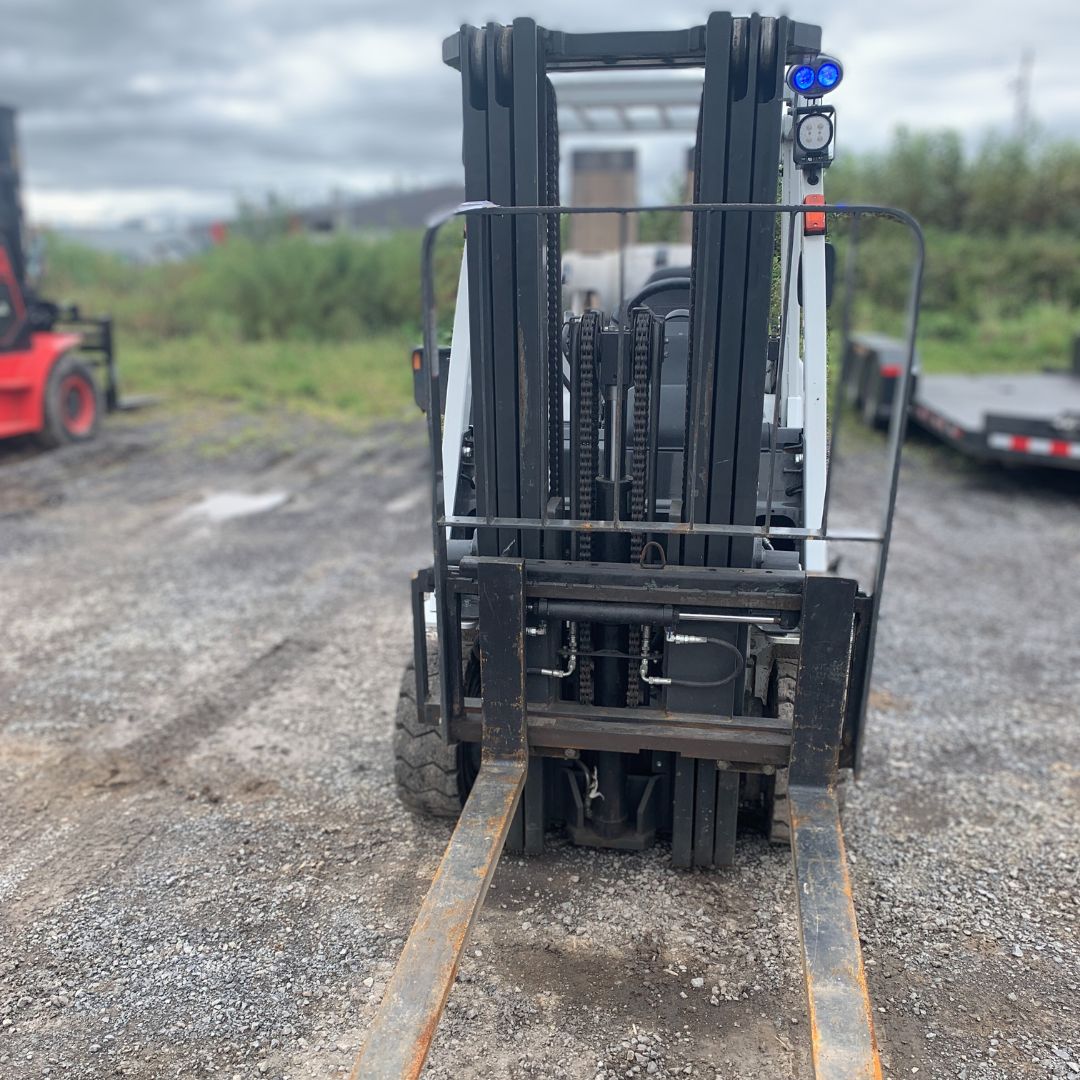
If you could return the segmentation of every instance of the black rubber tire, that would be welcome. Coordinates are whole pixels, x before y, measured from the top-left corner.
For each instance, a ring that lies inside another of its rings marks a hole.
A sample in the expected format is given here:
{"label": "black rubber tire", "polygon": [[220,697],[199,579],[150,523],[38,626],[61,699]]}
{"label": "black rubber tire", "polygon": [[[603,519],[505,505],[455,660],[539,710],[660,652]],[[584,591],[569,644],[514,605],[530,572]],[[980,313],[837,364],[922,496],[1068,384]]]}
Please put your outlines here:
{"label": "black rubber tire", "polygon": [[[395,779],[399,798],[406,807],[415,812],[443,818],[456,818],[460,813],[466,792],[463,765],[463,747],[457,744],[446,745],[437,729],[421,722],[416,703],[416,679],[414,662],[410,661],[403,674],[395,714],[393,739]],[[432,669],[430,676],[435,679],[438,672]]]}
{"label": "black rubber tire", "polygon": [[880,402],[881,389],[879,380],[872,395],[868,395],[862,405],[862,413],[864,421],[870,428],[876,431],[883,431],[888,429],[888,413],[882,416],[883,411]]}
{"label": "black rubber tire", "polygon": [[[785,659],[776,662],[771,676],[769,694],[770,715],[790,722],[794,719],[797,673],[797,661]],[[788,799],[788,770],[784,768],[776,771],[767,806],[769,841],[779,844],[789,844],[791,839],[790,810]],[[850,769],[839,769],[837,776],[836,792],[839,809],[843,811],[846,801],[846,789],[851,773]]]}
{"label": "black rubber tire", "polygon": [[[96,437],[103,406],[101,393],[91,368],[73,356],[67,355],[56,360],[47,382],[44,401],[44,426],[37,436],[37,441],[46,448],[55,448],[69,443],[86,442]],[[73,396],[79,398],[78,411],[73,414]]]}
{"label": "black rubber tire", "polygon": [[[789,722],[793,721],[797,671],[797,661],[784,659],[774,664],[769,687],[769,715]],[[769,840],[777,844],[789,844],[791,839],[790,818],[787,791],[787,768],[776,770],[771,796],[768,801],[767,816]]]}

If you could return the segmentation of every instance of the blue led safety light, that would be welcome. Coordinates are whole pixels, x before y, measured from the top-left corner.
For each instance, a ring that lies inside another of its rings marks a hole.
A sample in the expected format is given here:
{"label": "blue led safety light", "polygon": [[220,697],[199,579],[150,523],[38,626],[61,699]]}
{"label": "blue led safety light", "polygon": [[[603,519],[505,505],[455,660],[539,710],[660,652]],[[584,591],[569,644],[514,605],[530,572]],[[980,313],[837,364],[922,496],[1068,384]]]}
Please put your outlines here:
{"label": "blue led safety light", "polygon": [[820,87],[824,90],[828,91],[835,87],[840,81],[842,76],[839,66],[830,61],[822,64],[818,69],[816,79]]}
{"label": "blue led safety light", "polygon": [[789,68],[786,78],[787,85],[795,94],[811,100],[819,99],[837,87],[843,79],[843,67],[836,58],[826,55],[820,55],[807,62]]}

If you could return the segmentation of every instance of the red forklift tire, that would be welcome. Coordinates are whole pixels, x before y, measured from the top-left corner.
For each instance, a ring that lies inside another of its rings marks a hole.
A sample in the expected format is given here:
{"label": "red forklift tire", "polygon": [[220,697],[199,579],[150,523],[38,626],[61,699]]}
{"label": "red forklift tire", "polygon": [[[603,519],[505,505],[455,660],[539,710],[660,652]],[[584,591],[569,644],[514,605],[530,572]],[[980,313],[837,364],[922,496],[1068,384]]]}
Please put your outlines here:
{"label": "red forklift tire", "polygon": [[93,374],[89,367],[72,356],[59,358],[51,371],[46,388],[44,406],[44,425],[37,440],[46,447],[53,448],[69,443],[88,441],[96,436],[102,407],[101,394]]}

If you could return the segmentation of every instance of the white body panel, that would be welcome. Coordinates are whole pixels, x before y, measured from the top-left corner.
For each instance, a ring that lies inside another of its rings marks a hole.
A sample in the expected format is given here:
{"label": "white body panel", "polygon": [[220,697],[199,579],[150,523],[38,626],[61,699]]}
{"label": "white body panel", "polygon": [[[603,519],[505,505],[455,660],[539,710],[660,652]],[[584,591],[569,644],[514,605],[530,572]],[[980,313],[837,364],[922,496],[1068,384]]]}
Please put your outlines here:
{"label": "white body panel", "polygon": [[[791,231],[790,214],[782,223],[781,282],[782,291],[792,266],[796,269],[787,286],[788,300],[784,317],[784,369],[779,390],[781,397],[780,422],[784,426],[803,429],[803,526],[812,530],[822,526],[826,493],[828,443],[827,422],[827,336],[825,235],[806,235],[801,214]],[[784,117],[782,201],[790,205],[804,204],[807,195],[824,193],[820,172],[816,184],[810,184],[806,173],[794,166],[791,115]],[[828,561],[826,542],[808,539],[804,545],[804,569],[813,572],[825,572]],[[793,243],[789,252],[787,242],[789,232]]]}
{"label": "white body panel", "polygon": [[466,253],[463,252],[460,271],[452,334],[451,352],[448,372],[440,372],[440,377],[447,380],[446,401],[443,426],[442,461],[443,469],[444,499],[449,514],[457,513],[458,509],[454,504],[460,467],[462,439],[471,421],[471,387],[470,332],[467,263]]}

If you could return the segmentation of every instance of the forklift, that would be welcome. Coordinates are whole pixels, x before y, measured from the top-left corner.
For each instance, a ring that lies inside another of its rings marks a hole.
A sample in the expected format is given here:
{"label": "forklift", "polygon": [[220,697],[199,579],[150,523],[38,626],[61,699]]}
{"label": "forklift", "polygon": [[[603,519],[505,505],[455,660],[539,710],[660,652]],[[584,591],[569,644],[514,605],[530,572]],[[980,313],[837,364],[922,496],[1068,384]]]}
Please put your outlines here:
{"label": "forklift", "polygon": [[[923,250],[919,226],[901,210],[826,205],[822,181],[833,154],[836,110],[826,100],[844,76],[840,61],[822,52],[820,28],[789,19],[713,13],[704,25],[659,32],[564,33],[519,18],[510,25],[465,26],[445,42],[443,58],[462,78],[466,203],[430,226],[423,247],[424,347],[412,356],[430,433],[434,562],[413,580],[414,655],[402,682],[394,730],[395,778],[405,806],[458,822],[351,1074],[356,1079],[419,1077],[500,852],[539,853],[549,830],[560,829],[575,845],[631,851],[665,844],[676,867],[718,868],[734,863],[738,828],[757,827],[792,848],[815,1074],[821,1080],[881,1077],[840,821],[839,773],[858,766],[899,468],[900,424],[910,387]],[[558,79],[563,73],[698,67],[703,76],[694,160],[694,202],[671,210],[692,215],[691,266],[657,277],[606,311],[564,311],[560,241],[563,218],[576,212],[612,215],[624,242],[632,207],[565,208],[559,200]],[[836,219],[884,219],[910,233],[913,253],[908,338],[873,529],[837,528],[827,522],[831,472],[826,315],[836,275],[828,234]],[[465,244],[450,346],[440,347],[435,258],[440,229],[464,224]],[[830,541],[870,544],[876,556],[867,586],[831,570]]]}
{"label": "forklift", "polygon": [[[97,434],[102,412],[117,409],[119,398],[111,318],[85,318],[75,306],[62,306],[38,296],[30,283],[24,233],[14,109],[0,105],[0,439],[30,435],[46,448],[88,441]],[[104,387],[96,373],[104,374]]]}

